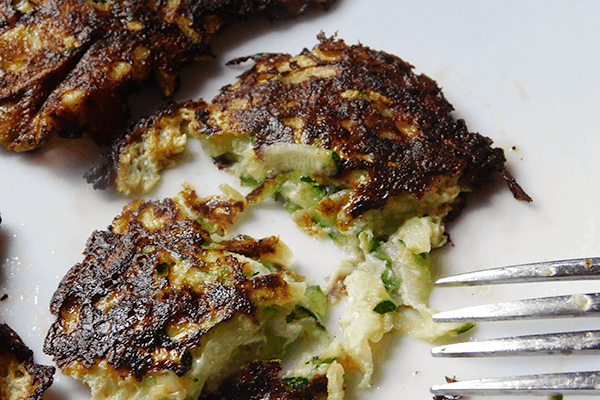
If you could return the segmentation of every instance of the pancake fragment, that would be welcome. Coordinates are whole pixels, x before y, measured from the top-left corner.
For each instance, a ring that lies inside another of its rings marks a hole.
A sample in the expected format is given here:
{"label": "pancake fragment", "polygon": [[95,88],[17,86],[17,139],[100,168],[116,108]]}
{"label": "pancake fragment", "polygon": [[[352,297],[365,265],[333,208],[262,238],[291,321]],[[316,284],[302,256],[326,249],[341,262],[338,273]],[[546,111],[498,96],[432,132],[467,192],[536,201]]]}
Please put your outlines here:
{"label": "pancake fragment", "polygon": [[83,262],[74,266],[63,279],[51,300],[50,310],[58,318],[47,334],[44,350],[64,373],[84,382],[91,388],[93,399],[196,399],[205,385],[233,372],[246,362],[283,355],[287,347],[301,336],[322,328],[317,315],[310,310],[307,286],[303,279],[288,268],[291,261],[289,249],[274,236],[258,240],[245,236],[222,240],[246,205],[244,198],[228,188],[231,198],[211,197],[201,200],[189,186],[173,198],[160,201],[135,201],[128,205],[107,230],[94,232],[88,241]]}
{"label": "pancake fragment", "polygon": [[[256,64],[234,84],[224,88],[212,102],[207,113],[198,114],[202,127],[200,133],[208,151],[222,167],[228,168],[257,189],[252,198],[260,197],[282,183],[281,174],[294,173],[315,179],[313,186],[324,185],[337,196],[328,193],[318,202],[322,221],[336,213],[336,229],[343,231],[355,220],[374,210],[393,209],[397,202],[412,203],[421,213],[434,214],[448,213],[450,205],[457,205],[459,196],[439,201],[427,201],[434,195],[468,191],[500,176],[508,181],[515,196],[522,200],[530,200],[506,170],[503,150],[491,147],[491,139],[468,131],[463,120],[456,120],[452,114],[453,108],[434,81],[424,75],[415,75],[410,65],[394,56],[359,45],[348,46],[342,41],[320,35],[320,43],[311,51],[306,50],[294,57],[286,54],[261,54],[232,61],[237,64],[251,58]],[[312,183],[300,177],[284,181]]]}
{"label": "pancake fragment", "polygon": [[112,144],[112,150],[104,155],[104,161],[96,166],[85,175],[88,182],[93,184],[95,189],[105,189],[114,183],[118,191],[126,195],[136,194],[141,195],[149,192],[160,182],[162,170],[176,165],[179,156],[185,150],[188,138],[196,135],[195,130],[199,126],[195,116],[195,111],[203,109],[208,105],[202,101],[190,101],[180,104],[171,103],[152,116],[139,121],[132,127],[118,140]]}
{"label": "pancake fragment", "polygon": [[44,392],[52,385],[55,368],[51,366],[45,366],[34,363],[33,358],[33,352],[26,346],[18,335],[7,324],[3,323],[0,326],[0,398],[8,400],[41,400]]}
{"label": "pancake fragment", "polygon": [[296,17],[310,8],[327,8],[334,0],[270,0],[182,1],[68,0],[52,0],[30,1],[0,1],[0,144],[14,151],[28,151],[41,147],[52,134],[67,137],[79,137],[86,132],[98,144],[107,144],[125,127],[129,117],[129,109],[126,102],[131,90],[153,77],[165,95],[170,97],[178,87],[177,72],[186,63],[211,55],[208,43],[229,21],[264,13],[271,19]]}

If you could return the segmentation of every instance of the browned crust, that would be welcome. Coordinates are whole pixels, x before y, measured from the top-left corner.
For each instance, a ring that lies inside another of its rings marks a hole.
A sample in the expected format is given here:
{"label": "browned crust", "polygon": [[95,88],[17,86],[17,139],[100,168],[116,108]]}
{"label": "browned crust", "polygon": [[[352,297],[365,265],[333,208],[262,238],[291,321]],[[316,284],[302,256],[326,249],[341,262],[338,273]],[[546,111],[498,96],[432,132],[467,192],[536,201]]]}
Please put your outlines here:
{"label": "browned crust", "polygon": [[[129,117],[129,111],[126,101],[130,91],[153,75],[166,96],[172,95],[177,85],[177,72],[181,66],[202,55],[210,55],[208,41],[232,18],[248,17],[260,11],[272,18],[289,18],[303,13],[307,7],[329,6],[334,0],[253,0],[201,1],[183,0],[171,7],[166,0],[143,1],[43,0],[24,15],[15,10],[9,0],[0,0],[0,35],[11,28],[25,27],[33,28],[47,38],[57,37],[40,49],[20,48],[8,39],[0,52],[1,59],[8,64],[17,59],[25,63],[25,67],[19,71],[0,68],[0,106],[10,107],[3,117],[8,123],[0,123],[0,142],[11,150],[26,151],[40,147],[52,133],[65,137],[79,137],[86,131],[97,143],[108,143],[125,125]],[[65,104],[65,95],[79,89],[83,94],[75,103]],[[73,45],[63,46],[60,39],[70,36],[74,37]],[[128,65],[116,75],[113,70],[117,62]],[[141,48],[146,52],[143,58],[137,58]]]}
{"label": "browned crust", "polygon": [[198,400],[235,400],[268,399],[309,400],[323,399],[327,399],[327,378],[323,375],[318,375],[309,380],[308,379],[300,384],[292,385],[287,385],[282,381],[280,374],[282,367],[280,362],[276,360],[265,362],[254,362],[241,371],[226,379],[220,386],[218,390],[212,393],[205,393]]}
{"label": "browned crust", "polygon": [[21,14],[18,11],[14,10],[12,4],[12,0],[0,0],[0,32],[13,26]]}
{"label": "browned crust", "polygon": [[[261,54],[231,61],[237,64],[251,58],[257,64],[242,75],[237,83],[224,88],[211,105],[224,113],[230,126],[228,130],[255,137],[255,149],[260,153],[262,147],[277,143],[296,143],[309,144],[337,151],[341,159],[339,178],[356,169],[365,169],[371,178],[356,189],[352,196],[348,214],[355,218],[370,209],[381,209],[391,197],[409,195],[419,200],[433,187],[440,177],[459,177],[476,187],[498,176],[505,178],[517,199],[531,201],[503,166],[506,160],[502,149],[491,147],[491,139],[468,131],[464,121],[455,119],[452,114],[453,108],[434,81],[427,76],[414,74],[410,65],[395,56],[360,45],[347,46],[343,41],[319,35],[320,42],[312,52],[305,50],[301,54],[313,60],[316,67],[335,71],[334,76],[309,78],[297,83],[285,82],[287,77],[310,70],[312,66],[301,66],[286,54]],[[209,114],[200,115],[204,135],[218,135],[223,131]],[[284,122],[290,119],[300,119],[303,125],[300,132]],[[229,107],[233,99],[243,99],[248,101],[246,108]],[[290,62],[290,69],[279,72],[278,67]],[[333,59],[315,56],[315,52],[323,54]],[[360,95],[347,96],[349,89]],[[361,95],[374,93],[375,99]]]}
{"label": "browned crust", "polygon": [[[27,400],[41,400],[44,392],[52,385],[55,368],[51,366],[45,366],[33,363],[33,352],[28,348],[17,334],[6,324],[2,323],[0,326],[0,363],[6,363],[6,365],[16,358],[24,367],[30,377],[30,381]],[[0,387],[0,396],[2,391]]]}
{"label": "browned crust", "polygon": [[234,239],[222,242],[227,248],[236,253],[255,259],[259,258],[263,255],[275,253],[275,247],[279,241],[279,239],[274,237],[267,238],[256,241],[249,237],[240,235]]}
{"label": "browned crust", "polygon": [[[241,249],[240,254],[257,260],[274,252],[275,237],[258,242],[248,237],[214,244],[198,221],[190,219],[172,199],[160,201],[136,201],[130,204],[106,231],[95,231],[88,241],[83,262],[74,266],[63,279],[53,297],[50,306],[51,312],[58,317],[50,329],[43,350],[52,357],[62,370],[75,360],[87,368],[99,359],[104,359],[121,373],[132,374],[140,381],[145,374],[163,370],[170,370],[181,376],[189,370],[190,364],[185,360],[186,352],[199,347],[203,336],[218,323],[231,320],[235,315],[243,314],[255,322],[258,317],[253,295],[268,287],[271,298],[289,295],[287,284],[280,276],[261,276],[250,279],[244,275],[245,264],[230,254]],[[183,283],[181,287],[173,287],[169,277],[170,265],[175,263],[176,259],[185,259],[194,268],[211,273],[211,268],[219,268],[218,280],[192,286]],[[185,204],[204,219],[223,218],[224,210],[235,214],[244,209],[244,203],[234,202],[225,208],[224,200],[198,199],[192,191],[184,192]],[[167,328],[181,323],[189,323],[204,327],[176,340],[169,336]],[[144,215],[149,212],[163,223],[159,226],[148,228],[144,225]],[[179,357],[157,361],[150,355],[163,349]],[[208,251],[221,254],[215,264],[203,260]],[[116,300],[108,308],[103,299]]]}
{"label": "browned crust", "polygon": [[155,125],[160,124],[163,119],[174,116],[179,109],[186,108],[192,110],[204,110],[208,105],[202,100],[179,103],[170,102],[164,106],[156,113],[146,118],[142,118],[130,127],[127,130],[123,135],[112,143],[110,150],[102,154],[102,161],[97,164],[87,172],[84,176],[87,182],[93,185],[94,189],[105,189],[116,183],[120,156],[125,152],[128,146],[140,142],[144,140],[143,136],[147,132]]}

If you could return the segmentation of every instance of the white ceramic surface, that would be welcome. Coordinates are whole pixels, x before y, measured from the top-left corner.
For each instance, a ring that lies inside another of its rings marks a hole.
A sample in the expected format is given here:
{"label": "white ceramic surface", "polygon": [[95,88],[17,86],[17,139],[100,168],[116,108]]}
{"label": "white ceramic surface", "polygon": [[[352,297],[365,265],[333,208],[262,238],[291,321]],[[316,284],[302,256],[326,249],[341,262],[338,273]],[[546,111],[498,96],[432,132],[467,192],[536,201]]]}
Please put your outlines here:
{"label": "white ceramic surface", "polygon": [[[532,204],[517,202],[503,184],[494,184],[488,194],[474,197],[460,218],[448,227],[453,242],[435,255],[441,275],[522,262],[600,255],[600,236],[596,232],[600,209],[600,5],[590,1],[460,1],[341,0],[328,12],[316,13],[292,21],[271,23],[265,20],[237,24],[215,40],[216,59],[185,68],[176,101],[199,97],[211,99],[220,87],[231,82],[246,66],[225,67],[227,59],[262,52],[297,52],[316,44],[319,31],[345,39],[348,44],[361,43],[399,56],[437,81],[469,128],[492,138],[496,145],[505,149],[509,168],[534,200]],[[99,150],[86,140],[56,140],[33,154],[13,154],[0,149],[0,210],[3,220],[0,231],[0,296],[6,292],[8,299],[0,303],[0,319],[13,327],[34,351],[38,362],[48,364],[52,361],[42,353],[42,342],[52,319],[47,307],[51,296],[65,272],[81,259],[86,240],[94,229],[105,229],[129,200],[110,191],[95,191],[81,177],[98,159]],[[348,397],[363,399],[432,399],[429,387],[452,375],[462,380],[489,376],[598,369],[597,357],[551,357],[441,360],[431,358],[428,343],[394,337],[385,339],[386,350],[377,352],[379,362],[372,389]],[[290,221],[287,214],[275,206],[252,210],[237,231],[261,237],[278,233],[296,254],[299,271],[320,283],[342,255],[332,244],[305,237]],[[436,289],[431,300],[434,307],[443,310],[522,297],[598,290],[598,282]],[[202,196],[216,193],[219,182],[235,183],[231,177],[215,169],[195,141],[187,154],[188,162],[165,173],[162,185],[148,197],[161,198],[176,195],[182,181],[191,182]],[[516,334],[600,327],[600,322],[593,320],[493,323],[480,324],[471,340]],[[58,373],[46,399],[82,400],[90,398],[87,388]],[[145,88],[131,99],[135,116],[145,115],[156,107],[157,89]]]}

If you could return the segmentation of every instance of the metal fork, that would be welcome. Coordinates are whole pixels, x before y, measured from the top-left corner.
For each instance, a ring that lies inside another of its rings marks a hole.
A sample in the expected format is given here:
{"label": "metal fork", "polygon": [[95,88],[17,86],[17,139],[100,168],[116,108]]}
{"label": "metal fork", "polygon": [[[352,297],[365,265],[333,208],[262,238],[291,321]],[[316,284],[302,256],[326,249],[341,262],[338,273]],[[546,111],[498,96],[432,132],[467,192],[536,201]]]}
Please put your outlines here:
{"label": "metal fork", "polygon": [[[431,352],[434,357],[474,357],[557,354],[600,354],[600,330],[586,331],[522,336],[446,345],[433,348]],[[600,371],[554,374],[533,375],[454,382],[433,386],[430,391],[435,395],[456,396],[479,395],[505,395],[509,394],[557,396],[566,394],[589,395],[600,395]],[[466,308],[435,314],[433,320],[439,322],[500,321],[504,320],[600,316],[600,292],[531,299]],[[435,285],[444,286],[469,286],[514,283],[567,280],[581,280],[600,279],[600,258],[584,258],[579,259],[534,263],[497,268],[452,276],[438,280]]]}

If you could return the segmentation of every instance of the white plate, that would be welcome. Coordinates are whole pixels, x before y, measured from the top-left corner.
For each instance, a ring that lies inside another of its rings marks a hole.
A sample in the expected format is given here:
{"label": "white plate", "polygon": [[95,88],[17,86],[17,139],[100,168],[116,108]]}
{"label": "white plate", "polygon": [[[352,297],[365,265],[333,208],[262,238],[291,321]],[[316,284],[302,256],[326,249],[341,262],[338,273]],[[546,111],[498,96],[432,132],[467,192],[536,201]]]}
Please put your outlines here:
{"label": "white plate", "polygon": [[[493,185],[489,194],[473,198],[460,218],[448,227],[453,241],[436,255],[441,275],[522,262],[600,255],[600,237],[595,231],[600,211],[600,51],[600,6],[592,2],[552,1],[522,2],[355,0],[340,0],[331,10],[286,22],[240,23],[215,40],[216,59],[186,68],[176,100],[200,97],[211,99],[222,85],[230,83],[243,69],[224,65],[230,58],[262,52],[298,53],[302,48],[314,46],[321,29],[328,35],[336,33],[350,44],[361,43],[399,56],[437,81],[471,130],[491,137],[496,145],[505,149],[510,169],[535,202],[527,205],[514,200],[504,184]],[[35,352],[37,362],[51,364],[51,359],[42,353],[42,343],[52,319],[47,307],[51,296],[65,272],[82,258],[85,242],[94,229],[105,229],[129,200],[109,192],[94,191],[81,177],[98,159],[98,150],[86,140],[55,140],[35,154],[13,154],[0,149],[0,211],[2,215],[0,262],[0,296],[6,292],[8,299],[0,303],[0,319],[12,326]],[[503,375],[596,369],[595,357],[544,357],[508,359],[437,360],[429,357],[430,344],[394,337],[385,339],[387,350],[378,352],[379,364],[372,389],[351,397],[367,399],[430,399],[429,386],[441,383],[445,376],[456,376],[459,380]],[[319,242],[300,233],[281,209],[254,210],[238,230],[256,237],[278,234],[296,252],[298,270],[320,283],[342,255],[330,242]],[[597,290],[597,283],[565,283],[458,289],[436,289],[432,298],[433,306],[443,310],[522,297]],[[150,197],[167,198],[176,194],[182,181],[193,183],[200,195],[218,194],[217,185],[224,181],[236,185],[233,179],[212,166],[195,142],[189,152],[190,162],[166,173],[162,184]],[[485,323],[472,335],[473,340],[514,334],[550,331],[559,329],[598,328],[600,324],[592,319],[542,322]],[[59,373],[45,398],[70,400],[89,399],[87,389]],[[148,111],[147,97],[157,96],[157,89],[145,89],[133,98],[136,116]]]}

